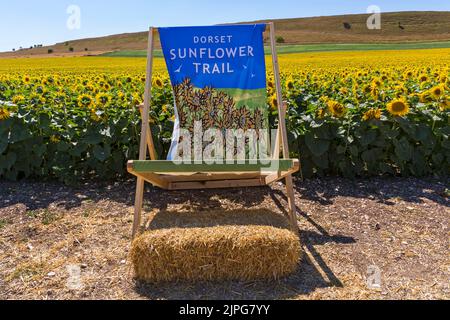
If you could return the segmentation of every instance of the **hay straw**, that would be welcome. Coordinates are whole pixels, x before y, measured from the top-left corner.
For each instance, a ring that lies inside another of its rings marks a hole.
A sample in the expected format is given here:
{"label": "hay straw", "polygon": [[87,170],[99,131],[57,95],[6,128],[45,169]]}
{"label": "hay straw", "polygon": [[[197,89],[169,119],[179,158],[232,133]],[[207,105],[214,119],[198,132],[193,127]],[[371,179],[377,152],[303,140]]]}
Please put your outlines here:
{"label": "hay straw", "polygon": [[299,239],[290,229],[286,219],[281,215],[265,210],[256,210],[244,212],[174,213],[169,212],[156,214],[151,221],[149,230],[134,241],[131,252],[131,257],[137,279],[149,282],[165,282],[181,280],[195,281],[204,280],[214,281],[235,280],[279,279],[295,271],[301,258],[301,248]]}

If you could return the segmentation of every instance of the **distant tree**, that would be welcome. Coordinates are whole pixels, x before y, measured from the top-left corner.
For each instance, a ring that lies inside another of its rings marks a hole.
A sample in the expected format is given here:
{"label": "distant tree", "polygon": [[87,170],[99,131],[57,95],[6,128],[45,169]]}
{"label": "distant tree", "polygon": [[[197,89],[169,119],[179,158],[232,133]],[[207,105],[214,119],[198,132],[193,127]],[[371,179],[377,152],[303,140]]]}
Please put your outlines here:
{"label": "distant tree", "polygon": [[276,42],[282,44],[280,43],[285,43],[285,39],[281,36],[277,36],[276,38]]}
{"label": "distant tree", "polygon": [[69,42],[65,42],[65,46],[68,46],[69,44]]}
{"label": "distant tree", "polygon": [[48,49],[48,54],[52,54],[54,52],[53,49]]}
{"label": "distant tree", "polygon": [[74,52],[74,48],[72,47],[70,47],[69,50],[70,52]]}
{"label": "distant tree", "polygon": [[352,29],[352,25],[350,23],[346,22],[343,23],[345,29],[350,30]]}
{"label": "distant tree", "polygon": [[11,50],[14,52],[17,50],[14,48]]}
{"label": "distant tree", "polygon": [[86,51],[88,51],[88,48],[83,49]]}

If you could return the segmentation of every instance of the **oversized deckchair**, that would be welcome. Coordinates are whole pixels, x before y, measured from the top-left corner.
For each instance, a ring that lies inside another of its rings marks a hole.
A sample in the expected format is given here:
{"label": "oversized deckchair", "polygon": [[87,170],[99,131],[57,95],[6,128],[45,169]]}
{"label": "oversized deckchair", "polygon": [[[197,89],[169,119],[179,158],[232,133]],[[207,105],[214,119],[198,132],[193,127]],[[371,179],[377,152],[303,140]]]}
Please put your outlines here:
{"label": "oversized deckchair", "polygon": [[[139,161],[128,161],[128,172],[138,177],[137,182],[133,231],[133,239],[140,229],[143,203],[144,187],[145,182],[166,190],[211,189],[266,186],[281,180],[285,180],[289,209],[289,217],[293,231],[298,232],[292,175],[301,169],[299,160],[289,158],[289,153],[286,124],[286,105],[282,100],[282,91],[280,81],[279,65],[277,56],[274,24],[269,22],[271,48],[273,63],[273,69],[279,115],[279,126],[271,160],[267,163],[247,161],[245,163],[223,164],[210,164],[202,163],[182,164],[171,161],[158,159],[149,124],[149,115],[151,100],[153,57],[156,28],[150,28],[149,33],[146,80],[144,102],[140,107],[142,123]],[[146,159],[149,151],[150,160]],[[282,150],[283,158],[279,158]],[[274,172],[272,168],[278,168]]]}

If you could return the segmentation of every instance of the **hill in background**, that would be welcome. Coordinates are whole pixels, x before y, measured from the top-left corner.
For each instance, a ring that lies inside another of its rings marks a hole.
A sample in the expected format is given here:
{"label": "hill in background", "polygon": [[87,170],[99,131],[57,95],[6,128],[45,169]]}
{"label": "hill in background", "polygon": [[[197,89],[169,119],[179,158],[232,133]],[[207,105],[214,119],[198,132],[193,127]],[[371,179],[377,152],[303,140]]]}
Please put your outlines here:
{"label": "hill in background", "polygon": [[[277,36],[282,37],[286,45],[317,44],[365,44],[388,43],[423,42],[450,41],[450,12],[399,12],[397,13],[382,13],[382,30],[369,30],[366,25],[368,14],[334,16],[290,19],[274,20]],[[44,55],[49,56],[72,55],[96,55],[109,52],[145,50],[147,46],[147,32],[136,32],[89,39],[74,40],[45,47],[29,49],[14,52],[0,53],[0,57],[15,57]],[[158,40],[156,47],[160,46]],[[259,22],[268,22],[264,20]],[[50,49],[52,53],[48,54]]]}

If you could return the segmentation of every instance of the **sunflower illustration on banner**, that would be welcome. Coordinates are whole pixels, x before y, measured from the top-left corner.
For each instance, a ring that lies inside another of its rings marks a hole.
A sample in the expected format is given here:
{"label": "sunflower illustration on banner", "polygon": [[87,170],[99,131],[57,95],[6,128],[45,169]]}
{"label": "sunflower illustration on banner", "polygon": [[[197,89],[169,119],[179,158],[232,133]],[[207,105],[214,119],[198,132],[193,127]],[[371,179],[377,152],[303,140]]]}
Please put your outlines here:
{"label": "sunflower illustration on banner", "polygon": [[204,132],[209,129],[225,130],[230,129],[255,130],[268,129],[268,116],[266,82],[266,72],[263,35],[266,27],[263,23],[252,25],[239,25],[200,27],[175,27],[159,29],[162,48],[173,89],[175,105],[176,120],[169,160],[173,159],[177,151],[180,140],[180,130],[185,129],[193,134],[196,123],[201,122]]}

